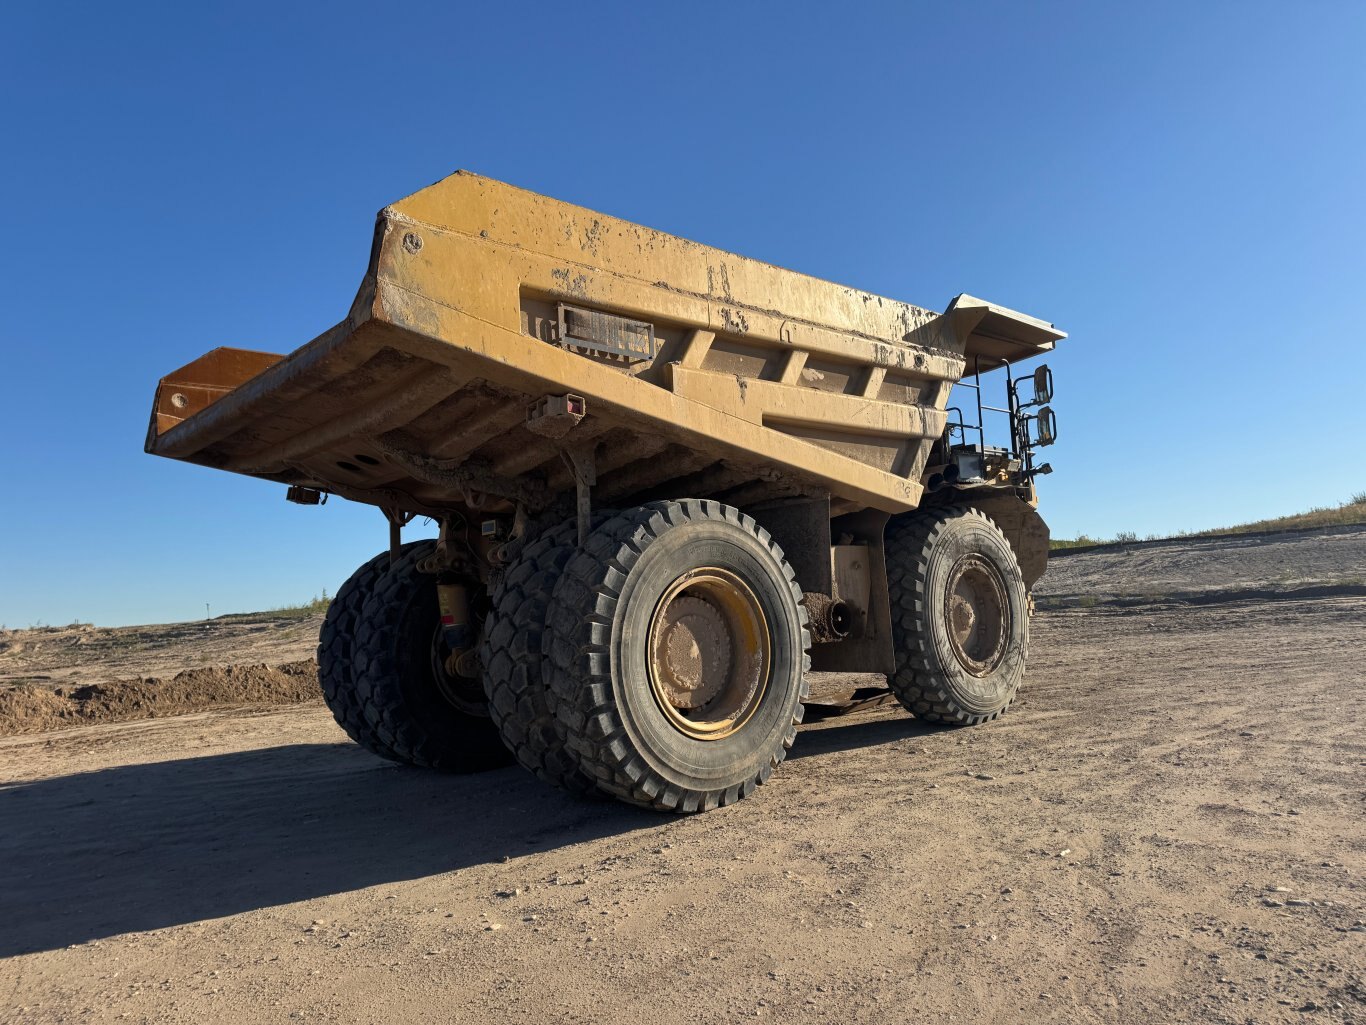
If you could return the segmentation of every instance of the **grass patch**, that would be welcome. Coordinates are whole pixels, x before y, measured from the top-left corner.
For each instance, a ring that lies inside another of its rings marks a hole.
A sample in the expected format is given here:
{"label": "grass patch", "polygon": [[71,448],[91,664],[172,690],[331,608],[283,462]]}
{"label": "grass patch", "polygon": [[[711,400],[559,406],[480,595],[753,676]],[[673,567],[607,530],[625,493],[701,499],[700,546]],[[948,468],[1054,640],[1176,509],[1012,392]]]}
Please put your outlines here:
{"label": "grass patch", "polygon": [[1054,538],[1050,540],[1050,550],[1055,550],[1088,547],[1107,543],[1104,539],[1091,537],[1085,534],[1081,534],[1076,539],[1066,539]]}
{"label": "grass patch", "polygon": [[1301,513],[1222,528],[1217,528],[1181,536],[1206,536],[1225,533],[1240,533],[1289,529],[1297,529],[1366,523],[1366,491],[1337,506],[1317,507]]}
{"label": "grass patch", "polygon": [[325,592],[322,595],[304,603],[283,606],[268,610],[259,614],[265,617],[283,619],[304,619],[315,615],[324,614],[332,601]]}
{"label": "grass patch", "polygon": [[[1143,540],[1158,540],[1170,537],[1202,537],[1218,535],[1315,528],[1366,523],[1366,492],[1360,492],[1336,506],[1316,507],[1304,512],[1225,527],[1214,528],[1200,531],[1180,531],[1173,535],[1149,535]],[[1050,550],[1060,550],[1114,543],[1131,543],[1140,540],[1135,532],[1122,531],[1112,539],[1096,538],[1083,534],[1074,539],[1051,539]]]}

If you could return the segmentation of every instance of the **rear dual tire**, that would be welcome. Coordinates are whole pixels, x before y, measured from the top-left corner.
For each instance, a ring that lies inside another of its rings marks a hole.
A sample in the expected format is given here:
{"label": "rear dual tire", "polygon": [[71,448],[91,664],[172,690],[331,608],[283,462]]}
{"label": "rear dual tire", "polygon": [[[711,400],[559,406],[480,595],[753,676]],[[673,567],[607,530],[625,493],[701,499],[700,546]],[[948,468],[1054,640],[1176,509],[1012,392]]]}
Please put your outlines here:
{"label": "rear dual tire", "polygon": [[481,646],[481,660],[490,716],[505,745],[519,763],[544,782],[584,797],[598,794],[594,782],[579,769],[578,762],[566,746],[564,730],[556,718],[544,680],[542,650],[545,620],[554,587],[577,548],[577,524],[570,520],[544,531],[521,550],[495,586]]}
{"label": "rear dual tire", "polygon": [[489,716],[480,681],[446,672],[440,643],[436,577],[418,570],[418,562],[432,553],[434,541],[406,544],[390,565],[387,553],[367,563],[342,587],[325,620],[319,651],[319,667],[324,696],[335,717],[352,739],[381,758],[448,772],[476,772],[506,764],[511,761]]}
{"label": "rear dual tire", "polygon": [[792,745],[801,718],[810,640],[800,588],[781,550],[753,519],[715,501],[658,502],[625,512],[600,526],[566,563],[548,606],[542,651],[549,700],[557,716],[567,752],[598,789],[627,802],[664,811],[691,813],[735,802],[766,781]]}
{"label": "rear dual tire", "polygon": [[[395,761],[403,761],[376,733],[355,690],[352,656],[356,631],[365,602],[373,591],[377,581],[391,565],[391,554],[385,551],[366,562],[340,587],[328,608],[321,628],[317,656],[320,684],[325,701],[338,724],[353,741],[380,757]],[[411,550],[411,543],[400,548],[401,553]]]}

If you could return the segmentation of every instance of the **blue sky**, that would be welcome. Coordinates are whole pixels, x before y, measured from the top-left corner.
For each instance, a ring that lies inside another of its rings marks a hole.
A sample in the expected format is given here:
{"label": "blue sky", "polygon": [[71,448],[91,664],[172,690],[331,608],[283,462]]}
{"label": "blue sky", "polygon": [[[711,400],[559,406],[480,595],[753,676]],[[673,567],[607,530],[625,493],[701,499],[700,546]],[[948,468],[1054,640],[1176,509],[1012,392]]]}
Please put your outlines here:
{"label": "blue sky", "polygon": [[962,290],[1050,319],[1072,334],[1053,357],[1061,440],[1047,455],[1057,471],[1042,483],[1043,508],[1058,536],[1199,529],[1338,501],[1365,489],[1363,387],[1366,376],[1366,6],[1354,3],[1000,4],[64,4],[9,4],[0,52],[4,138],[0,428],[6,441],[0,499],[0,624],[164,621],[292,603],[335,588],[386,541],[379,514],[338,500],[319,510],[286,505],[280,486],[144,456],[141,446],[156,378],[220,343],[286,353],[344,315],[363,271],[377,209],[461,167],[711,244],[936,309]]}

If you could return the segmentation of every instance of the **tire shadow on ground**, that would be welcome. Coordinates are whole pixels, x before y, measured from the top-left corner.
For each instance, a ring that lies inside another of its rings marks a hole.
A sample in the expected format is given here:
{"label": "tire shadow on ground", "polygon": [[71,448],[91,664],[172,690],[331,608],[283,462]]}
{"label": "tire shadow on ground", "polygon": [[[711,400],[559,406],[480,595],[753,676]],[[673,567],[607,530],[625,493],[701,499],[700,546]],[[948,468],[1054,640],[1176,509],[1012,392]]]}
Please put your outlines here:
{"label": "tire shadow on ground", "polygon": [[58,947],[132,931],[155,929],[379,885],[420,878],[662,824],[661,815],[614,802],[580,800],[552,789],[517,767],[464,776],[444,775],[390,765],[349,744],[300,744],[106,769],[0,787],[0,865],[0,957]]}
{"label": "tire shadow on ground", "polygon": [[[583,800],[552,789],[516,766],[462,777],[393,766],[350,744],[298,744],[111,768],[0,786],[0,865],[0,957],[55,948],[134,931],[151,930],[450,872],[587,841],[661,827],[675,818],[608,800]],[[793,760],[914,738],[937,730],[908,717],[868,719],[862,715],[821,720],[804,728],[788,758]]]}
{"label": "tire shadow on ground", "polygon": [[836,714],[810,716],[786,759],[791,760],[877,746],[941,733],[952,728],[917,720],[894,706],[883,706],[882,709],[855,713],[845,720]]}

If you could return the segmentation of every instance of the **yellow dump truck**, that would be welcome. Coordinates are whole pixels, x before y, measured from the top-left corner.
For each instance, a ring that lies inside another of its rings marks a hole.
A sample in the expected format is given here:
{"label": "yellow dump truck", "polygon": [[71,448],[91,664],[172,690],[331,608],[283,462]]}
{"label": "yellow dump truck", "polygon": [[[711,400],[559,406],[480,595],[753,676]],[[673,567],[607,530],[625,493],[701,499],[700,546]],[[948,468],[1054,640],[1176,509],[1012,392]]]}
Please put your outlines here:
{"label": "yellow dump truck", "polygon": [[[474,771],[514,758],[551,784],[669,811],[693,812],[736,801],[766,780],[794,741],[810,670],[883,673],[893,694],[919,719],[969,725],[998,717],[1012,702],[1025,670],[1031,586],[1045,571],[1049,533],[1037,513],[1035,450],[1055,438],[1049,369],[1014,376],[1011,365],[1049,351],[1064,334],[1031,317],[961,294],[941,314],[741,257],[461,171],[380,211],[368,269],[346,319],[287,356],[219,347],[162,379],[156,391],[146,451],[281,483],[291,501],[316,505],[333,496],[376,506],[389,521],[389,545],[341,587],[321,628],[321,687],[337,720],[355,741],[384,758],[443,770]],[[416,515],[439,522],[438,539],[403,543],[401,528]],[[985,405],[982,374],[994,370],[1002,398]],[[988,412],[1009,444],[988,445]],[[968,401],[950,405],[953,385],[967,386]]]}

